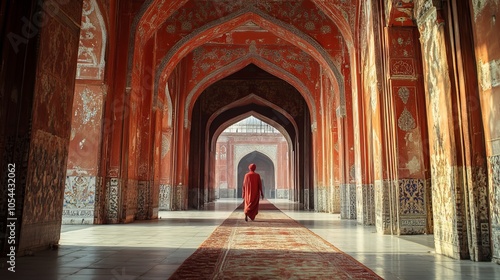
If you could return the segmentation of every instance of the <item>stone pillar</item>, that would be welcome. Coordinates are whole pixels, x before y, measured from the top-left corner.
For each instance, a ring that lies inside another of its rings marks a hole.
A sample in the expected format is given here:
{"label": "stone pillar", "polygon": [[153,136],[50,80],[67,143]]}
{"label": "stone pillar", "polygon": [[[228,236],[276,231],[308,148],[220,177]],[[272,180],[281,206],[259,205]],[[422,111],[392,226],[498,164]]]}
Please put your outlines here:
{"label": "stone pillar", "polygon": [[[356,185],[355,178],[354,149],[353,128],[352,103],[349,102],[344,109],[345,117],[337,114],[339,126],[339,135],[340,159],[341,161],[339,166],[341,174],[341,183],[340,187],[341,197],[341,219],[356,219]],[[349,97],[345,100],[350,100]]]}
{"label": "stone pillar", "polygon": [[96,190],[101,189],[102,178],[99,173],[101,162],[100,158],[102,135],[102,121],[104,101],[107,91],[107,87],[104,83],[105,57],[105,51],[107,36],[102,14],[96,0],[84,0],[83,10],[81,18],[82,26],[80,33],[79,51],[76,78],[75,94],[73,103],[72,124],[67,169],[66,184],[64,196],[63,217],[62,224],[92,224],[94,220],[96,203]]}
{"label": "stone pillar", "polygon": [[445,38],[444,25],[438,17],[438,11],[431,1],[425,1],[416,11],[418,27],[421,35],[420,40],[422,47],[424,82],[426,95],[427,113],[429,132],[430,164],[432,180],[432,200],[434,220],[434,235],[436,252],[458,259],[468,257],[466,226],[464,218],[465,202],[463,184],[459,171],[457,167],[455,134],[453,124],[451,85],[448,69]]}
{"label": "stone pillar", "polygon": [[[470,148],[467,152],[467,175],[469,187],[469,200],[471,204],[471,237],[472,241],[469,245],[472,260],[492,260],[500,264],[500,139],[500,46],[498,39],[500,3],[494,0],[474,1],[453,2],[449,5],[453,7],[455,26],[459,25],[460,35],[454,37],[460,39],[460,50],[464,55],[457,54],[461,59],[459,66],[465,75],[459,77],[462,102],[462,108],[467,108],[468,115],[464,114],[468,124],[464,129],[468,135],[468,143]],[[474,52],[475,56],[469,55]]]}
{"label": "stone pillar", "polygon": [[389,88],[391,95],[393,107],[393,114],[396,121],[396,143],[398,188],[394,208],[397,209],[397,234],[422,234],[427,233],[427,209],[426,204],[430,203],[425,196],[426,188],[425,183],[427,166],[426,153],[427,147],[424,138],[426,134],[425,111],[425,103],[420,70],[419,50],[417,40],[418,31],[413,27],[388,27],[387,31],[388,51],[389,57],[388,71],[390,75]]}
{"label": "stone pillar", "polygon": [[125,222],[126,212],[122,209],[128,205],[127,197],[128,155],[129,132],[128,119],[130,112],[130,106],[131,86],[127,84],[126,78],[127,74],[127,62],[128,44],[130,34],[129,30],[134,16],[127,6],[108,11],[110,19],[114,19],[120,23],[120,33],[114,20],[109,21],[108,53],[107,58],[106,79],[110,79],[109,89],[105,97],[105,105],[103,117],[102,143],[100,169],[100,173],[103,178],[103,182],[100,186],[96,186],[96,194],[95,223],[100,224]]}
{"label": "stone pillar", "polygon": [[[9,183],[11,183],[0,200],[2,212],[0,218],[2,249],[13,246],[19,256],[33,250],[44,248],[59,242],[67,160],[71,130],[71,121],[80,28],[76,23],[81,21],[82,1],[32,1],[31,7],[12,2],[5,13],[6,21],[4,41],[2,57],[3,66],[0,72],[5,99],[1,100],[2,106],[6,105],[6,111],[1,114],[1,152],[2,182],[7,182],[7,171],[15,175]],[[10,218],[9,224],[15,223],[15,244],[6,245],[5,238],[11,232],[5,233],[7,218]],[[10,205],[6,202],[8,192],[14,194],[15,205]],[[16,208],[11,211],[7,208]]]}

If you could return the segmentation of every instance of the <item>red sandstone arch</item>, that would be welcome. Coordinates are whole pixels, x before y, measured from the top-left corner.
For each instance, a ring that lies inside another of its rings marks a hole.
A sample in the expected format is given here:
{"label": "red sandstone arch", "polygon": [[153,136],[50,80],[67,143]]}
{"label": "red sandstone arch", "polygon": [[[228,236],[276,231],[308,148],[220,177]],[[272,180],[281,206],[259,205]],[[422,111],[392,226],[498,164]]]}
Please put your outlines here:
{"label": "red sandstone arch", "polygon": [[[233,124],[250,116],[253,116],[275,127],[285,138],[287,142],[288,150],[290,157],[289,166],[287,167],[290,172],[290,183],[294,177],[295,172],[293,159],[298,158],[293,155],[294,150],[293,147],[296,146],[297,139],[292,140],[289,134],[283,126],[277,122],[255,111],[248,111],[233,118],[229,119],[219,126],[211,138],[210,143],[206,141],[204,160],[205,160],[205,177],[210,186],[214,186],[214,182],[212,181],[215,177],[214,174],[215,158],[212,156],[216,146],[218,138],[225,129]],[[280,111],[293,125],[296,132],[298,129],[296,124],[292,117],[286,111],[266,100],[258,96],[252,94],[248,96],[230,104],[222,108],[212,115],[209,120],[206,127],[206,139],[210,139],[209,135],[210,133],[209,129],[214,119],[226,110],[253,102],[262,104],[273,108]],[[289,188],[293,189],[296,187],[293,182],[289,187]]]}
{"label": "red sandstone arch", "polygon": [[104,78],[104,70],[106,61],[107,29],[106,23],[101,12],[102,9],[99,2],[95,0],[85,0],[83,8],[81,22],[81,32],[79,40],[79,46],[76,79],[87,80],[98,80],[102,81]]}
{"label": "red sandstone arch", "polygon": [[199,82],[189,93],[186,98],[186,101],[184,109],[184,119],[189,120],[191,116],[191,112],[195,102],[204,90],[217,81],[222,79],[242,69],[246,66],[253,63],[254,64],[265,71],[287,82],[299,91],[306,101],[310,112],[310,116],[313,123],[316,123],[316,108],[314,98],[308,88],[295,76],[284,69],[256,55],[248,55],[246,56],[234,61],[214,72],[208,75]]}
{"label": "red sandstone arch", "polygon": [[[277,122],[257,112],[253,111],[249,111],[238,116],[228,120],[218,127],[214,133],[209,147],[211,150],[215,149],[215,145],[219,136],[225,129],[239,121],[244,119],[250,116],[253,116],[271,125],[277,129],[285,138],[290,147],[293,141],[292,140],[289,134],[283,126]],[[209,129],[214,119],[224,111],[237,106],[255,101],[267,106],[271,107],[276,110],[280,108],[279,107],[259,97],[260,96],[251,95],[247,98],[243,98],[247,100],[240,100],[229,105],[221,109],[216,113],[211,116],[207,124],[206,135],[209,140]],[[297,131],[297,126],[295,122],[291,116],[285,111],[281,109],[280,113],[282,113],[293,125],[295,130]]]}
{"label": "red sandstone arch", "polygon": [[324,68],[327,75],[334,84],[336,83],[338,91],[340,95],[344,94],[344,79],[339,69],[334,65],[326,51],[316,42],[306,34],[303,33],[292,26],[280,26],[275,23],[266,15],[258,11],[253,10],[244,12],[243,14],[239,13],[233,14],[224,21],[219,24],[208,24],[202,29],[195,32],[191,33],[171,48],[158,67],[156,72],[155,85],[155,94],[159,95],[163,94],[161,85],[166,83],[168,78],[178,63],[189,53],[197,47],[202,45],[223,34],[230,31],[243,24],[250,21],[269,31],[278,37],[301,49],[312,57]]}
{"label": "red sandstone arch", "polygon": [[[134,62],[141,63],[140,54],[140,49],[135,46],[141,46],[151,38],[165,20],[169,18],[172,14],[186,4],[190,0],[173,0],[169,1],[159,0],[149,0],[144,3],[133,24],[130,47],[133,55],[129,60],[129,80],[132,73],[132,66]],[[332,20],[332,22],[339,30],[347,44],[348,48],[351,53],[351,58],[353,58],[354,48],[354,42],[352,33],[349,24],[342,13],[336,5],[338,5],[335,1],[311,0],[320,10]],[[163,11],[160,13],[157,11]]]}
{"label": "red sandstone arch", "polygon": [[[136,44],[142,45],[142,43],[150,39],[153,33],[160,27],[162,23],[176,11],[188,2],[190,0],[172,0],[168,1],[160,0],[151,0],[146,2],[145,2],[139,15],[138,20],[137,29],[141,31],[135,34],[134,40]],[[336,5],[335,1],[311,0],[320,10],[326,14],[339,29],[344,38],[349,42],[353,43],[353,37],[348,23],[342,13]],[[158,11],[162,11],[162,13],[158,13]]]}

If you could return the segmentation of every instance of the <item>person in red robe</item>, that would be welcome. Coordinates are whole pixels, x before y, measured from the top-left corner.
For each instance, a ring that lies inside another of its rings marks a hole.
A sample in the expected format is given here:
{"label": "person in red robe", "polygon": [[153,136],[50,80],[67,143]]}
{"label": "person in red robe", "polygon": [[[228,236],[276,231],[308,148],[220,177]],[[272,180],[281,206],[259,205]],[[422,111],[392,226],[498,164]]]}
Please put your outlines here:
{"label": "person in red robe", "polygon": [[244,205],[245,221],[248,221],[248,217],[253,221],[258,213],[259,203],[259,198],[264,199],[264,195],[262,189],[262,184],[261,179],[259,174],[255,172],[256,165],[252,163],[249,166],[249,172],[245,174],[243,183],[243,187],[242,196],[244,201]]}

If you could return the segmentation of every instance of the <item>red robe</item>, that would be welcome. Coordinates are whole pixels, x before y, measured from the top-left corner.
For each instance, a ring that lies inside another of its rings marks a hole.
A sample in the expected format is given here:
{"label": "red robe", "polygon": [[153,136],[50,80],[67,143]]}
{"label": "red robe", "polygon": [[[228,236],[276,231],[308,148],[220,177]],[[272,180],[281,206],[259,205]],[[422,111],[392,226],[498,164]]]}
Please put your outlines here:
{"label": "red robe", "polygon": [[261,179],[259,174],[251,170],[245,175],[243,183],[244,213],[253,221],[258,213],[259,199],[262,194],[262,184]]}

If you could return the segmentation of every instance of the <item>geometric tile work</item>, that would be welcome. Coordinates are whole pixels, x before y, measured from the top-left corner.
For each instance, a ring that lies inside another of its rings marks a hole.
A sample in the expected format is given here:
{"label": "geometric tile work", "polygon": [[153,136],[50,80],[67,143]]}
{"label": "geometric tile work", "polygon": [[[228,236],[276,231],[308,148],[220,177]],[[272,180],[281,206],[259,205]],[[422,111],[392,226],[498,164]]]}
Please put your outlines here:
{"label": "geometric tile work", "polygon": [[434,221],[433,217],[432,196],[432,179],[428,178],[425,183],[426,185],[426,198],[427,224],[427,228],[426,233],[429,234],[433,234],[434,232]]}
{"label": "geometric tile work", "polygon": [[341,218],[344,219],[350,219],[355,220],[356,218],[356,185],[354,184],[341,184],[340,188],[341,196]]}
{"label": "geometric tile work", "polygon": [[160,184],[159,204],[159,209],[160,211],[165,210],[163,211],[168,211],[172,210],[172,202],[171,204],[172,198],[171,196],[172,192],[172,186],[170,185],[164,184]]}
{"label": "geometric tile work", "polygon": [[376,224],[377,232],[384,234],[392,234],[392,229],[391,208],[390,202],[393,199],[390,199],[392,191],[395,187],[395,183],[390,180],[376,180],[375,183],[375,193],[376,215]]}
{"label": "geometric tile work", "polygon": [[348,185],[349,189],[349,212],[350,216],[349,219],[353,219],[353,220],[357,218],[356,215],[356,185],[354,184],[350,184]]}
{"label": "geometric tile work", "polygon": [[341,219],[348,219],[349,215],[349,209],[348,204],[349,206],[348,192],[347,185],[343,184],[342,183],[340,187],[341,191]]}
{"label": "geometric tile work", "polygon": [[310,208],[309,191],[309,189],[304,189],[303,192],[303,198],[302,198],[304,202],[304,210],[313,210],[311,209]]}
{"label": "geometric tile work", "polygon": [[363,204],[363,225],[375,225],[375,198],[374,185],[372,184],[367,184],[362,186]]}
{"label": "geometric tile work", "polygon": [[96,177],[94,176],[66,176],[66,183],[64,195],[62,222],[64,224],[93,224],[94,220],[95,197]]}
{"label": "geometric tile work", "polygon": [[276,198],[279,199],[289,199],[289,190],[287,189],[277,189],[276,192]]}
{"label": "geometric tile work", "polygon": [[489,180],[490,200],[491,206],[490,204],[491,213],[490,211],[491,222],[492,260],[500,264],[500,154],[495,156],[489,157],[489,164],[490,168],[489,173]]}
{"label": "geometric tile work", "polygon": [[377,232],[384,234],[386,234],[384,227],[383,219],[384,215],[383,194],[383,182],[380,180],[375,180],[374,185],[374,192],[375,197],[374,201],[375,209],[375,224]]}
{"label": "geometric tile work", "polygon": [[399,192],[400,210],[400,214],[407,215],[422,215],[426,213],[425,204],[425,185],[423,180],[417,179],[400,179],[399,182]]}
{"label": "geometric tile work", "polygon": [[425,181],[420,179],[401,179],[399,182],[399,209],[400,221],[399,230],[400,234],[425,234],[427,231],[427,218]]}
{"label": "geometric tile work", "polygon": [[463,168],[467,171],[467,180],[469,199],[469,209],[468,214],[470,218],[469,238],[468,247],[474,249],[470,250],[470,258],[474,261],[489,261],[491,256],[489,214],[488,191],[488,178],[487,169],[483,167],[470,167],[468,166]]}
{"label": "geometric tile work", "polygon": [[219,189],[219,197],[222,198],[236,198],[237,194],[235,189]]}
{"label": "geometric tile work", "polygon": [[124,194],[125,201],[123,205],[121,205],[121,209],[125,212],[125,223],[131,222],[135,220],[138,209],[138,196],[139,192],[138,191],[139,181],[132,179],[127,179],[125,188],[121,192],[126,194]]}
{"label": "geometric tile work", "polygon": [[119,200],[119,179],[117,178],[106,178],[107,187],[106,200],[107,209],[106,222],[109,223],[118,223]]}
{"label": "geometric tile work", "polygon": [[341,201],[340,186],[337,185],[330,188],[331,190],[331,206],[329,212],[332,213],[336,214],[340,214],[341,208]]}
{"label": "geometric tile work", "polygon": [[173,209],[171,210],[187,210],[188,208],[188,186],[182,185],[177,185],[174,192],[171,192],[175,195],[172,199],[173,203]]}
{"label": "geometric tile work", "polygon": [[358,184],[360,185],[356,185],[356,215],[357,223],[360,224],[364,224],[364,220],[365,220],[364,214],[366,199],[363,194],[363,189],[364,185]]}
{"label": "geometric tile work", "polygon": [[320,212],[327,212],[328,205],[327,204],[327,191],[325,187],[323,186],[315,186],[314,189],[314,195],[315,201],[314,205],[315,211]]}
{"label": "geometric tile work", "polygon": [[137,207],[136,220],[143,220],[147,219],[148,212],[150,205],[149,192],[150,194],[149,182],[147,181],[139,181],[138,184],[138,188]]}

